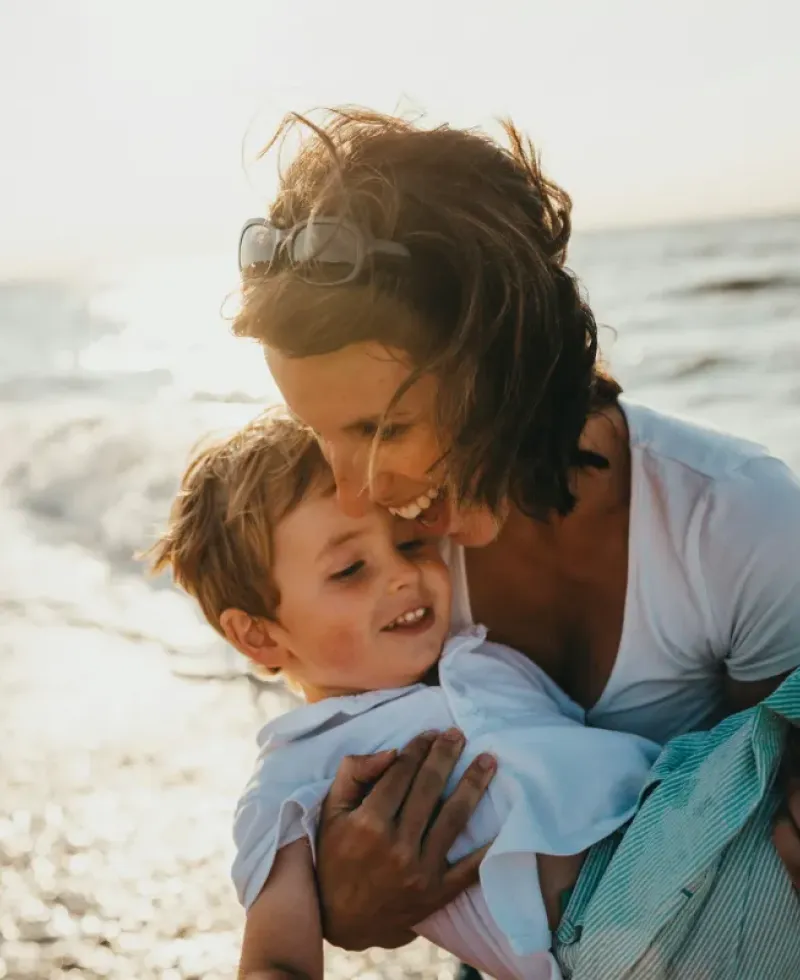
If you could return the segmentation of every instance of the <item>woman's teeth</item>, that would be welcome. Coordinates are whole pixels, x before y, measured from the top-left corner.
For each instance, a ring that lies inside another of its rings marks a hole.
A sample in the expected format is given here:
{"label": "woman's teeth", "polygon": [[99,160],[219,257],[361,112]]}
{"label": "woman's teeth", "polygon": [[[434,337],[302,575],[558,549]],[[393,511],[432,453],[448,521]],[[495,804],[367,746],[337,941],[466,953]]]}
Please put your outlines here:
{"label": "woman's teeth", "polygon": [[428,611],[427,607],[418,607],[418,608],[403,614],[390,623],[385,629],[392,630],[399,626],[407,625],[411,625],[422,620]]}
{"label": "woman's teeth", "polygon": [[427,491],[411,502],[399,508],[389,508],[390,513],[408,520],[416,519],[422,512],[428,508],[439,493],[439,488],[434,488]]}

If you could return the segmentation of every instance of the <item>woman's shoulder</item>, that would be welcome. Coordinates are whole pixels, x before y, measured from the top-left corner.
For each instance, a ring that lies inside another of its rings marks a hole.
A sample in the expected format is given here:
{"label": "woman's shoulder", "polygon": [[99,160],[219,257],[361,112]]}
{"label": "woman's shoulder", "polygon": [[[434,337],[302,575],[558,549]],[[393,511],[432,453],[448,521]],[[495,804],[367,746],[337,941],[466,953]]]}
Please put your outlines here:
{"label": "woman's shoulder", "polygon": [[619,401],[628,426],[631,453],[649,457],[665,470],[683,474],[688,480],[693,476],[702,481],[728,478],[756,460],[771,458],[766,446],[683,416],[660,411],[624,397]]}
{"label": "woman's shoulder", "polygon": [[752,521],[770,526],[789,517],[800,520],[800,481],[786,463],[774,456],[763,445],[679,416],[662,413],[626,399],[622,403],[630,435],[634,489],[643,494],[648,487],[656,493],[662,509],[667,513],[697,520],[703,514],[706,521],[721,515],[732,534],[737,522]]}
{"label": "woman's shoulder", "polygon": [[632,536],[639,545],[636,564],[638,589],[650,592],[643,606],[651,610],[673,608],[673,620],[666,619],[670,635],[695,623],[736,680],[756,680],[774,676],[798,666],[797,638],[800,634],[800,580],[795,569],[800,548],[800,481],[790,468],[759,445],[640,407],[624,406],[632,433]]}

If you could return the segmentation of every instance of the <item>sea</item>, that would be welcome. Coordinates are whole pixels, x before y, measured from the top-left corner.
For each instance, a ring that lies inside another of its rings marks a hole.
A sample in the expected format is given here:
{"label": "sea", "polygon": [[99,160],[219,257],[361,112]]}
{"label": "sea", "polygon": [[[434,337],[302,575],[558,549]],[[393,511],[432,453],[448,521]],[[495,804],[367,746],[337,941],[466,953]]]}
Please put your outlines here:
{"label": "sea", "polygon": [[[238,677],[244,667],[165,578],[150,580],[138,555],[163,525],[190,448],[207,433],[235,427],[280,398],[256,346],[231,336],[229,310],[238,280],[229,258],[191,257],[111,265],[71,276],[0,278],[0,614],[82,627],[158,646],[176,673]],[[762,442],[800,471],[800,215],[750,220],[589,233],[576,236],[568,263],[581,279],[600,323],[603,355],[632,398]]]}

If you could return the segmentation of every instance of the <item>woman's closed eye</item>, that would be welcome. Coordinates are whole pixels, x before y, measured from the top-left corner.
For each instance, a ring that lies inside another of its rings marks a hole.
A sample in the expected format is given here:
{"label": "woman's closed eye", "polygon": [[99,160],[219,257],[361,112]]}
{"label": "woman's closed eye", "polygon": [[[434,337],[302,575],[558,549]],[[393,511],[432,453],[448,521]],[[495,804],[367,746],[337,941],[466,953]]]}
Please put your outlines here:
{"label": "woman's closed eye", "polygon": [[380,435],[381,441],[386,442],[399,438],[410,430],[409,424],[395,423],[388,423],[382,427],[376,423],[370,422],[364,422],[361,427],[362,434],[369,439],[373,439],[376,435]]}

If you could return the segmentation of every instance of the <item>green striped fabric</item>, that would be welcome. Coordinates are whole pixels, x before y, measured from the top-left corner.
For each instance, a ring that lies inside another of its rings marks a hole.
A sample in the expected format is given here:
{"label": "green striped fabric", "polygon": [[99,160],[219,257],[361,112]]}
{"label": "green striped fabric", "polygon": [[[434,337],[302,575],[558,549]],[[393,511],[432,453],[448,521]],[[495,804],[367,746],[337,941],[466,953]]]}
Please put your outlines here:
{"label": "green striped fabric", "polygon": [[729,718],[710,732],[693,733],[673,740],[664,749],[643,792],[640,809],[628,828],[591,849],[555,937],[554,953],[567,980],[800,980],[800,902],[771,842],[772,820],[779,800],[774,784],[788,723],[800,724],[800,669],[759,706]]}

